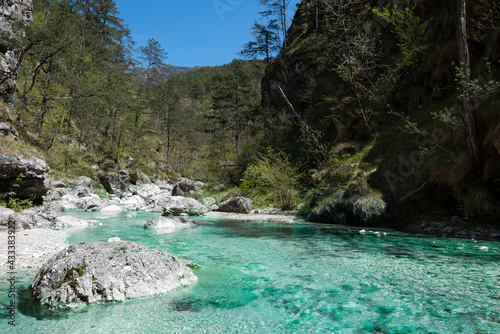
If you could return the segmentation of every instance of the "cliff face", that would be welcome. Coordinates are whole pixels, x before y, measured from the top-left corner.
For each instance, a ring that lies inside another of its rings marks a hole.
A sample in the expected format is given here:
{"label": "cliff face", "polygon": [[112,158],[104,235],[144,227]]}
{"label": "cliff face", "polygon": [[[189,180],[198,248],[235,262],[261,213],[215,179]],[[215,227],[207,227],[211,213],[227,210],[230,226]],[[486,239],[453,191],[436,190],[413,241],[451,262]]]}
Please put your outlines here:
{"label": "cliff face", "polygon": [[23,31],[19,28],[23,25],[28,25],[32,23],[32,0],[3,0],[0,6],[0,81],[2,84],[0,90],[6,92],[10,95],[15,89],[16,80],[19,56],[19,53],[15,46],[15,40],[22,37]]}
{"label": "cliff face", "polygon": [[[32,199],[40,204],[43,196],[47,193],[49,186],[48,168],[45,162],[36,156],[40,154],[34,148],[27,149],[30,145],[25,143],[15,128],[13,117],[7,106],[0,104],[0,201],[7,201],[6,195],[11,192],[15,193],[14,197],[22,199]],[[9,99],[15,91],[16,85],[17,70],[19,65],[19,50],[17,44],[24,34],[23,27],[32,23],[32,0],[3,0],[0,5],[0,93],[4,99]]]}
{"label": "cliff face", "polygon": [[[356,0],[342,2],[352,4],[352,12],[332,12],[338,2],[331,0],[320,2],[318,26],[315,30],[315,1],[303,0],[298,9],[289,32],[288,47],[269,64],[262,82],[263,105],[271,109],[289,112],[285,100],[278,89],[279,85],[303,120],[322,133],[322,141],[332,148],[343,142],[374,143],[367,159],[377,167],[370,177],[370,185],[382,191],[385,200],[410,206],[436,204],[455,214],[469,217],[493,219],[500,217],[500,138],[499,89],[494,87],[500,76],[500,7],[495,0],[481,0],[467,3],[467,24],[472,73],[472,81],[491,88],[476,93],[475,100],[484,166],[479,170],[474,167],[468,152],[466,128],[463,123],[464,116],[459,95],[456,71],[459,57],[455,30],[456,0],[416,0],[413,12],[427,26],[420,38],[423,48],[415,53],[412,65],[403,65],[403,53],[394,26],[382,20],[365,6],[383,7],[389,4],[404,8],[405,0]],[[290,128],[285,141],[290,151],[300,147],[299,128]],[[458,123],[454,126],[450,121],[435,116],[451,109],[451,114]],[[418,126],[410,131],[404,117]],[[412,156],[420,157],[418,163]],[[415,189],[420,190],[409,196]]]}

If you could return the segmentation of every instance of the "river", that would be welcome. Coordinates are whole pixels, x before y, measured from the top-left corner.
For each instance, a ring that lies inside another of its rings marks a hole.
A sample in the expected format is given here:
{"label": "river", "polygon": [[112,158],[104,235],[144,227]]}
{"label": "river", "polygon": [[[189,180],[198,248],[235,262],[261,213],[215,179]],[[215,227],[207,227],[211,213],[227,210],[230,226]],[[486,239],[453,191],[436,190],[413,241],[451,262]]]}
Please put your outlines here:
{"label": "river", "polygon": [[[158,214],[139,212],[137,218],[125,218],[123,212],[116,217],[97,218],[103,225],[72,231],[69,243],[104,241],[111,237],[137,242],[152,248],[172,253],[195,263],[201,268],[194,270],[199,279],[195,285],[165,294],[131,300],[122,303],[89,306],[84,311],[53,319],[33,314],[28,307],[21,305],[17,311],[15,328],[8,325],[4,308],[0,321],[0,333],[233,333],[500,333],[500,244],[494,242],[427,237],[386,230],[387,236],[380,239],[367,230],[366,236],[359,234],[357,229],[344,226],[303,223],[293,224],[237,221],[224,218],[202,217],[196,218],[200,225],[172,230],[154,230],[142,228],[147,219]],[[21,296],[35,275],[33,270],[21,274],[18,285]],[[5,308],[8,302],[6,279],[2,277],[0,283],[0,304]],[[86,219],[94,219],[101,214],[75,211],[64,213]]]}

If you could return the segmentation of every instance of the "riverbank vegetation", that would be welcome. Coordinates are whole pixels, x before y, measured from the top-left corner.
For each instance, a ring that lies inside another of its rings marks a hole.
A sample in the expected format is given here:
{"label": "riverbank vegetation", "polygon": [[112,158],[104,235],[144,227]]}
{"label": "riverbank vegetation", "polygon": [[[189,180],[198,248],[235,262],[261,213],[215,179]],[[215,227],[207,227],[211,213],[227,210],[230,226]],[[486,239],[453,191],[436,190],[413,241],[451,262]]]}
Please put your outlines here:
{"label": "riverbank vegetation", "polygon": [[[210,194],[251,196],[258,205],[300,210],[302,216],[313,221],[366,224],[395,221],[438,219],[454,216],[488,225],[498,225],[500,214],[500,115],[499,111],[500,7],[492,0],[483,0],[467,5],[468,13],[460,12],[462,1],[389,1],[382,7],[369,0],[316,1],[305,0],[299,5],[291,27],[283,32],[274,18],[252,28],[256,41],[245,44],[241,55],[265,59],[235,60],[226,65],[199,68],[167,78],[163,70],[168,58],[168,48],[151,39],[137,49],[112,0],[86,1],[35,0],[34,5],[34,22],[18,42],[23,61],[17,81],[17,93],[3,97],[11,108],[10,116],[24,142],[30,142],[47,161],[55,178],[85,175],[95,177],[122,169],[142,172],[153,178],[175,178],[183,176],[208,180]],[[462,18],[466,27],[456,25]]]}

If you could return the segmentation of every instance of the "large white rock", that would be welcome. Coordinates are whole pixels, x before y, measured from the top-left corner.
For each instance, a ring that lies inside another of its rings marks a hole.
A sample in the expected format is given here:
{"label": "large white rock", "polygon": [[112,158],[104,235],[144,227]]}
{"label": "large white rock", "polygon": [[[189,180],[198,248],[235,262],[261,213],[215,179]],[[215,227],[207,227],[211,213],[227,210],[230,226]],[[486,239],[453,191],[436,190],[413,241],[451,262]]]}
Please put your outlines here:
{"label": "large white rock", "polygon": [[93,223],[86,220],[81,219],[71,216],[61,216],[56,218],[55,222],[55,226],[58,227],[67,227],[71,226],[73,227],[80,226],[85,227],[90,226],[88,225]]}
{"label": "large white rock", "polygon": [[52,256],[44,264],[31,284],[30,289],[36,302],[51,309],[71,309],[97,302],[106,302],[121,301],[131,298],[163,293],[196,282],[197,278],[189,267],[191,263],[186,260],[180,259],[171,254],[152,249],[136,243],[124,241],[104,242],[74,244]]}
{"label": "large white rock", "polygon": [[253,203],[251,199],[240,196],[235,197],[231,198],[230,199],[219,204],[219,210],[223,212],[234,213],[249,213],[252,207]]}
{"label": "large white rock", "polygon": [[171,228],[182,227],[195,226],[199,225],[195,220],[181,217],[161,217],[157,218],[150,218],[144,226],[144,228],[156,228],[160,229],[165,228]]}
{"label": "large white rock", "polygon": [[110,205],[108,206],[107,206],[102,209],[101,208],[101,212],[112,212],[110,213],[122,212],[124,211],[123,207],[118,205]]}

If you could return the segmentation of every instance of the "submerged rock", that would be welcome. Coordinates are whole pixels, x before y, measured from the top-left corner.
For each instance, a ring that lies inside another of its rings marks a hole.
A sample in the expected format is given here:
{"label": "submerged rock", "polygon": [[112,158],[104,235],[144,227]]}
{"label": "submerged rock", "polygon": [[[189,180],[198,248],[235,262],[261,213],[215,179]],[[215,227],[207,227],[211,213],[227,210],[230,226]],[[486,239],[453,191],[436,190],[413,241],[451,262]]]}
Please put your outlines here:
{"label": "submerged rock", "polygon": [[73,227],[80,226],[87,227],[95,223],[95,221],[88,221],[83,219],[79,219],[75,217],[69,216],[61,216],[56,218],[55,223],[55,227],[67,227],[71,226]]}
{"label": "submerged rock", "polygon": [[195,220],[186,218],[178,217],[172,217],[168,218],[164,217],[161,217],[157,218],[152,218],[147,221],[147,222],[144,226],[144,228],[168,228],[183,227],[188,226],[199,225]]}
{"label": "submerged rock", "polygon": [[136,243],[125,241],[85,243],[72,245],[50,257],[41,268],[29,288],[36,302],[51,309],[73,309],[83,305],[98,302],[116,302],[131,298],[164,293],[176,288],[197,282],[197,278],[188,267],[191,263],[186,260],[179,259],[171,254],[152,249]]}
{"label": "submerged rock", "polygon": [[166,194],[159,194],[161,195],[153,196],[150,200],[150,202],[153,207],[153,211],[157,212],[161,212],[165,216],[179,216],[184,213],[190,216],[201,216],[207,213],[209,210],[203,205],[195,199],[186,197],[178,196],[170,196]]}
{"label": "submerged rock", "polygon": [[247,213],[251,210],[253,202],[251,199],[240,196],[235,197],[231,198],[230,199],[219,204],[219,210],[223,212],[232,213]]}

